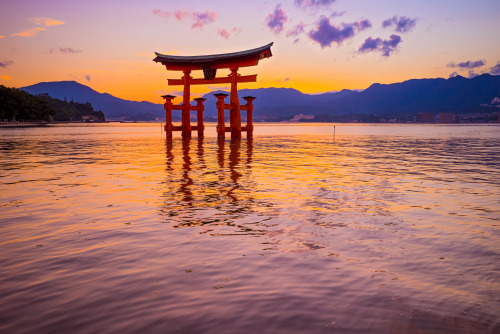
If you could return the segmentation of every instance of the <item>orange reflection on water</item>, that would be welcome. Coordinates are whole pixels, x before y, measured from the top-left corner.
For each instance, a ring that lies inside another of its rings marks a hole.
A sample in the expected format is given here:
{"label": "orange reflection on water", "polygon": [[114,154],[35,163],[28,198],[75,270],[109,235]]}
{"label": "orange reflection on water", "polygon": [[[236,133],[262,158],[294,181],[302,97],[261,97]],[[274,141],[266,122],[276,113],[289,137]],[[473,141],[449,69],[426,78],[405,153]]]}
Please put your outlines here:
{"label": "orange reflection on water", "polygon": [[167,332],[173,328],[184,332],[219,333],[229,327],[237,332],[329,333],[333,330],[340,332],[439,333],[495,332],[498,327],[499,256],[500,184],[497,176],[500,169],[500,139],[494,127],[338,126],[335,138],[329,125],[264,125],[256,128],[255,139],[217,141],[216,137],[164,140],[158,125],[112,125],[106,126],[81,126],[14,132],[10,137],[0,133],[0,187],[0,264],[2,268],[2,329],[8,332],[49,332],[62,331]]}
{"label": "orange reflection on water", "polygon": [[[166,163],[167,179],[165,183],[167,190],[162,193],[166,203],[161,210],[167,221],[175,220],[174,227],[199,226],[209,225],[214,226],[229,226],[234,228],[229,234],[242,232],[246,234],[263,233],[250,222],[244,225],[235,224],[234,219],[258,212],[259,203],[256,203],[253,190],[252,168],[253,142],[252,138],[244,139],[216,140],[215,146],[210,146],[213,151],[209,152],[211,156],[208,163],[205,159],[205,146],[203,137],[195,140],[188,139],[179,139],[178,143],[173,143],[172,139],[166,139]],[[212,232],[205,229],[203,233]]]}

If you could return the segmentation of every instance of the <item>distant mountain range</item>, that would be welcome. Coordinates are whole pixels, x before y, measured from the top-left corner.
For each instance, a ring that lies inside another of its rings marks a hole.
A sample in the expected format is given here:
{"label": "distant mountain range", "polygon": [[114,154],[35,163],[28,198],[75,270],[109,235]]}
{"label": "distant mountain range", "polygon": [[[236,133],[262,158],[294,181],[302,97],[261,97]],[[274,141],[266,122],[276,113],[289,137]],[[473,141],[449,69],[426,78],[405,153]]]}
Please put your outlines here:
{"label": "distant mountain range", "polygon": [[70,101],[72,98],[74,102],[86,103],[87,102],[91,103],[95,110],[101,110],[105,114],[106,118],[113,118],[128,117],[141,115],[146,115],[158,117],[165,117],[162,105],[144,101],[140,102],[121,99],[113,96],[107,93],[100,93],[94,90],[89,87],[74,81],[60,81],[58,82],[43,82],[20,88],[22,90],[34,95],[45,93],[54,98]]}
{"label": "distant mountain range", "polygon": [[[248,96],[255,96],[254,107],[254,116],[263,116],[290,117],[297,114],[320,115],[376,115],[388,117],[395,117],[422,112],[453,112],[458,114],[465,113],[484,112],[490,110],[500,111],[500,88],[500,76],[485,74],[469,79],[459,76],[446,79],[413,79],[401,83],[387,84],[374,84],[362,92],[343,90],[339,92],[310,95],[291,88],[274,88],[242,89],[238,91],[242,103],[246,103],[241,97]],[[156,117],[164,118],[163,104],[124,100],[105,93],[99,93],[88,87],[73,81],[62,81],[60,82],[44,82],[21,88],[23,90],[35,95],[45,93],[55,98],[71,100],[78,102],[90,102],[95,110],[102,110],[107,118],[152,119]],[[212,93],[202,96],[207,99],[205,103],[205,117],[215,117],[217,113],[215,105],[216,100]],[[174,113],[174,117],[179,117],[180,113]]]}

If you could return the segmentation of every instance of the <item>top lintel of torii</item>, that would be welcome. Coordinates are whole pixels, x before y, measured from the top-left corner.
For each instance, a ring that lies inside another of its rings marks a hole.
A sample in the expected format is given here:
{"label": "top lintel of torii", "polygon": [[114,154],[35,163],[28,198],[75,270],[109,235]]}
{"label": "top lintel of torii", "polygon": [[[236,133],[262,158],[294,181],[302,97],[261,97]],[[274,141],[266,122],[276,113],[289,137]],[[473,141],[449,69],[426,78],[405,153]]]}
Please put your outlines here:
{"label": "top lintel of torii", "polygon": [[272,43],[267,44],[267,45],[257,48],[249,50],[231,53],[210,55],[190,56],[183,56],[165,55],[157,53],[153,61],[161,63],[166,66],[166,70],[177,71],[203,70],[204,72],[212,70],[227,68],[236,68],[241,67],[256,66],[260,59],[272,57],[271,49]]}

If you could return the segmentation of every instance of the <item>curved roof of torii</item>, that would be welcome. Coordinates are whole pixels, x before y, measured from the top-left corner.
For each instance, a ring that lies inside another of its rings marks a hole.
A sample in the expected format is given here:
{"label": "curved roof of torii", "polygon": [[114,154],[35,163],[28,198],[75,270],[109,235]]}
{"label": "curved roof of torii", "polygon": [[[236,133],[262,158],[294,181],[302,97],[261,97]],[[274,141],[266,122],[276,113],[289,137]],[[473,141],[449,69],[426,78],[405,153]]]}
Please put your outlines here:
{"label": "curved roof of torii", "polygon": [[152,61],[160,62],[167,67],[167,70],[201,70],[205,68],[218,69],[225,68],[238,67],[253,66],[257,65],[259,60],[263,58],[268,58],[272,56],[270,48],[274,43],[270,43],[266,45],[258,48],[249,50],[231,53],[210,55],[190,56],[177,56],[160,54],[155,52],[156,56]]}

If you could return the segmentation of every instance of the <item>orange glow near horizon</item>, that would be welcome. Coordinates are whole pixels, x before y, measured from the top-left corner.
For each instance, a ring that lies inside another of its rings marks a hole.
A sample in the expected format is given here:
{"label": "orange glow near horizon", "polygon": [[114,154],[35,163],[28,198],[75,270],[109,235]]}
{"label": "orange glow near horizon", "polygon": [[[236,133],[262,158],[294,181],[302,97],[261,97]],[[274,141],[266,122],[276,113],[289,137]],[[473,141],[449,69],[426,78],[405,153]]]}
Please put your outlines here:
{"label": "orange glow near horizon", "polygon": [[[489,0],[474,2],[459,0],[452,5],[430,2],[424,6],[392,0],[383,4],[362,0],[355,3],[333,2],[315,10],[300,8],[291,3],[281,4],[280,10],[281,16],[276,16],[276,2],[257,1],[253,7],[244,9],[245,15],[233,15],[244,10],[238,3],[209,5],[199,0],[189,0],[172,8],[163,7],[149,0],[126,4],[112,0],[105,3],[73,3],[66,6],[56,6],[29,0],[22,3],[12,2],[3,6],[0,16],[0,84],[12,87],[22,87],[42,82],[72,80],[123,99],[161,103],[160,94],[180,92],[178,87],[167,86],[167,78],[181,78],[174,73],[167,73],[164,67],[153,62],[154,52],[186,56],[228,53],[251,49],[274,41],[272,58],[262,60],[256,68],[242,70],[242,74],[258,74],[258,82],[238,86],[242,88],[283,87],[296,89],[304,93],[315,94],[346,89],[365,89],[374,83],[387,84],[422,78],[448,77],[457,74],[467,77],[483,73],[500,74],[500,45],[493,42],[500,26],[495,14],[500,11],[500,3]],[[192,89],[193,96],[199,96],[219,87],[198,87]]]}

